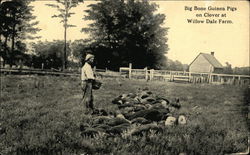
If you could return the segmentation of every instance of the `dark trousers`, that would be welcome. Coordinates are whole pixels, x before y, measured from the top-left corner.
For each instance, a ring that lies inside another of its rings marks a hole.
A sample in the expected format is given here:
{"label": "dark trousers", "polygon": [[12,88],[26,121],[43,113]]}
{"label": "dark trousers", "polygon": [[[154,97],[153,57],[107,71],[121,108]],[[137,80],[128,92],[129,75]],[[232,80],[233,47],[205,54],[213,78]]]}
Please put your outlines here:
{"label": "dark trousers", "polygon": [[94,108],[93,101],[92,86],[92,81],[88,80],[87,81],[83,81],[82,84],[83,96],[82,100],[82,104],[85,105],[86,109],[89,110],[93,110]]}

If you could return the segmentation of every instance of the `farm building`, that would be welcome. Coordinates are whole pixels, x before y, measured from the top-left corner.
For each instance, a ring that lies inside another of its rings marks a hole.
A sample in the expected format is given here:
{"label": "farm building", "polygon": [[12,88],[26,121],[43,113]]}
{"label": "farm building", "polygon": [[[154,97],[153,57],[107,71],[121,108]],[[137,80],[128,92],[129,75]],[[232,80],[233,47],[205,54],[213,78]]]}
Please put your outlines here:
{"label": "farm building", "polygon": [[215,52],[211,52],[211,54],[205,53],[200,53],[192,62],[189,66],[189,70],[190,72],[194,72],[211,73],[221,73],[223,71],[223,67],[221,63],[215,58],[214,53]]}

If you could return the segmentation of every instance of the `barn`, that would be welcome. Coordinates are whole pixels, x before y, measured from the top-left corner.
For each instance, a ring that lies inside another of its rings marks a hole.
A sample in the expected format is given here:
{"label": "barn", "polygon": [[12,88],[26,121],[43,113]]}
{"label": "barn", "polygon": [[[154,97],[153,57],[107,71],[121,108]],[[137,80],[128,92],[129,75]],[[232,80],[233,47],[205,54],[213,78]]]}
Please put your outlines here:
{"label": "barn", "polygon": [[201,53],[193,60],[189,66],[189,70],[190,72],[194,72],[211,73],[221,73],[223,71],[223,67],[221,63],[215,58],[214,53],[215,52],[211,52],[211,54],[205,53]]}

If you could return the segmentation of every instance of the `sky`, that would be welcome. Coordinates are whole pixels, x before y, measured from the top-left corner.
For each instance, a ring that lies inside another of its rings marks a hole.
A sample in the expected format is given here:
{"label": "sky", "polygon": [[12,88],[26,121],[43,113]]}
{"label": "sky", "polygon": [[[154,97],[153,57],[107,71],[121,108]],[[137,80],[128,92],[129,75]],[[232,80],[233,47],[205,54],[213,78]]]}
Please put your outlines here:
{"label": "sky", "polygon": [[[166,17],[163,27],[168,27],[169,29],[167,36],[169,49],[166,55],[169,58],[173,60],[177,60],[185,64],[190,64],[200,52],[205,53],[215,52],[215,56],[223,66],[227,61],[234,67],[238,67],[249,66],[249,1],[213,1],[209,0],[205,1],[167,1],[161,0],[159,1],[152,1],[159,5],[157,12],[165,15]],[[34,7],[34,13],[37,17],[36,19],[39,23],[38,27],[42,29],[38,34],[41,38],[42,41],[46,40],[50,41],[58,39],[63,39],[63,29],[62,24],[58,19],[50,17],[58,12],[54,9],[47,6],[44,4],[55,4],[54,0],[40,0],[32,3]],[[76,25],[76,27],[68,29],[68,40],[75,41],[73,40],[88,38],[87,34],[80,32],[83,27],[87,27],[89,21],[82,20],[85,14],[84,10],[88,9],[87,5],[97,2],[88,0],[71,11],[77,13],[68,20],[70,24]],[[203,20],[204,23],[188,23],[187,19],[199,20]],[[206,10],[201,10],[202,8]]]}

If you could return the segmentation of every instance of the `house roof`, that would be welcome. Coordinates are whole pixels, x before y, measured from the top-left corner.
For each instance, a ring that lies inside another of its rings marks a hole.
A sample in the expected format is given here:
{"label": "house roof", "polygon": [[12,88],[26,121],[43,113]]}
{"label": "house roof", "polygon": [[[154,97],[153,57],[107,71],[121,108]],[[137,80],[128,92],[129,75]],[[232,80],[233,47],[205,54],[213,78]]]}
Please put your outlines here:
{"label": "house roof", "polygon": [[216,59],[213,55],[205,53],[201,53],[210,63],[213,67],[218,68],[223,68],[222,64]]}
{"label": "house roof", "polygon": [[222,64],[212,55],[207,53],[201,53],[194,59],[190,65],[199,57],[199,55],[202,55],[213,67],[218,68],[223,68]]}

